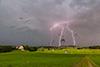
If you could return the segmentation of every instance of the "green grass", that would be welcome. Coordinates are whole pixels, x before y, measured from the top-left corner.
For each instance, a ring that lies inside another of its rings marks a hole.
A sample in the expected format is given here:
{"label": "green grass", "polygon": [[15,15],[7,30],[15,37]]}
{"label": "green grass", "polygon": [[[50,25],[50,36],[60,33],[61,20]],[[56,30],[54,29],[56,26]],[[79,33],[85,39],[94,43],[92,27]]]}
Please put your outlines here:
{"label": "green grass", "polygon": [[99,66],[97,67],[100,67],[100,55],[89,55],[90,59],[96,64]]}
{"label": "green grass", "polygon": [[[79,63],[80,63],[79,66],[82,67],[90,66],[88,62],[88,59],[90,63],[94,66],[96,66],[97,63],[98,67],[100,67],[100,61],[99,63],[100,57],[100,50],[98,49],[79,49],[81,50],[73,49],[63,49],[61,50],[57,50],[53,51],[49,50],[45,51],[38,51],[34,52],[24,51],[18,51],[18,50],[6,53],[0,53],[0,67],[73,67]],[[82,62],[82,60],[86,55],[90,57],[89,58],[85,58]],[[68,51],[68,54],[65,54],[65,51]]]}
{"label": "green grass", "polygon": [[97,65],[86,55],[79,63],[74,66],[75,67],[100,67]]}
{"label": "green grass", "polygon": [[85,55],[78,55],[72,54],[74,55],[70,54],[66,55],[67,54],[61,54],[47,53],[41,53],[35,52],[21,51],[15,51],[11,52],[5,53],[0,53],[0,67],[72,67],[80,61]]}
{"label": "green grass", "polygon": [[[50,49],[49,51],[37,51],[37,52],[42,52],[42,53],[55,53],[55,54],[57,53],[57,54],[65,54],[65,51],[68,51],[69,56],[71,54],[73,55],[73,54],[76,54],[77,55],[78,54],[79,55],[79,54],[82,55],[83,54],[83,55],[89,55],[89,57],[88,60],[84,60],[79,64],[79,67],[91,67],[91,65],[94,67],[100,67],[100,63],[99,60],[100,60],[100,49],[62,49],[62,50],[55,50],[55,51],[51,51]],[[89,64],[88,62],[90,62]],[[90,64],[92,64],[90,65]]]}
{"label": "green grass", "polygon": [[77,54],[100,54],[100,49],[79,49],[81,50],[77,50]]}
{"label": "green grass", "polygon": [[57,53],[61,54],[65,54],[65,51],[68,51],[68,54],[100,54],[100,49],[61,49],[63,50],[57,50],[53,51],[49,50],[47,51],[36,51],[39,53],[56,53],[59,54]]}

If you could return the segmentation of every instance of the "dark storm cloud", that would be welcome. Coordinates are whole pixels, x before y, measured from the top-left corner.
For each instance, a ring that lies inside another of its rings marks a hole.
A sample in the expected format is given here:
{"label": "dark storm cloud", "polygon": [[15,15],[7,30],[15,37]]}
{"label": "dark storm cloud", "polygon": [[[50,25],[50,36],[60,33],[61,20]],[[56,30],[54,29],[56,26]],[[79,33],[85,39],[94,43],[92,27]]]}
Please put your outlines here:
{"label": "dark storm cloud", "polygon": [[[51,25],[52,25],[57,22],[60,23],[64,21],[72,22],[70,23],[70,28],[77,32],[76,33],[80,34],[81,37],[75,36],[78,45],[95,45],[100,43],[99,40],[100,36],[99,38],[100,30],[99,32],[100,26],[100,19],[99,21],[100,15],[100,10],[99,5],[100,7],[100,1],[98,0],[1,0],[0,3],[0,43],[3,44],[21,44],[38,45],[48,45],[49,42],[51,38],[49,29]],[[72,44],[71,34],[66,29],[66,44]],[[54,35],[56,35],[55,38],[55,45],[59,43],[57,43],[59,31],[60,30],[56,30]]]}

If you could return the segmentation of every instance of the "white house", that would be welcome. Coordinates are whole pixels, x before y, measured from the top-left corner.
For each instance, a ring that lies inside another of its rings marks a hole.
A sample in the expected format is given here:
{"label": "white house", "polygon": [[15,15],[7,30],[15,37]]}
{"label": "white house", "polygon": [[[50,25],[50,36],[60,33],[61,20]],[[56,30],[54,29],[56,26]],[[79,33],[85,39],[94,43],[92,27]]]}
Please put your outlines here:
{"label": "white house", "polygon": [[24,47],[22,46],[21,45],[18,49],[22,51],[24,51]]}

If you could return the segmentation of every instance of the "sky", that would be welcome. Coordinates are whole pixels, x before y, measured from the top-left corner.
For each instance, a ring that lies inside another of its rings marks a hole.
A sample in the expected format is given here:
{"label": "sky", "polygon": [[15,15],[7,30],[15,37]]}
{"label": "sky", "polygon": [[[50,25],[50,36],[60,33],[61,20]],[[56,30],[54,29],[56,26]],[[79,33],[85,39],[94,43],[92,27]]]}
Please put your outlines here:
{"label": "sky", "polygon": [[[85,46],[100,45],[100,0],[0,0],[0,45],[22,45],[39,46],[48,46],[50,42],[51,38],[50,30],[49,29],[52,25],[56,23],[69,22],[69,27],[78,35],[74,35],[75,37],[77,47],[78,46]],[[54,36],[54,39],[53,46],[58,46],[59,35],[61,30],[60,28],[57,28],[52,31]],[[65,31],[64,36],[66,41],[66,45],[71,45],[73,44],[71,34],[66,28]]]}

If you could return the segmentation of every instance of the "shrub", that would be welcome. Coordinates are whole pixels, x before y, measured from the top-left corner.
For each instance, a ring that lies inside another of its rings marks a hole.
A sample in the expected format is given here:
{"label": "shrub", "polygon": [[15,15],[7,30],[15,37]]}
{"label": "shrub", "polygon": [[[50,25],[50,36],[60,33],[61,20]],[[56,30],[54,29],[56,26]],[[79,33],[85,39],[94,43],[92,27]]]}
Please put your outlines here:
{"label": "shrub", "polygon": [[8,52],[12,51],[12,46],[0,46],[0,52]]}
{"label": "shrub", "polygon": [[33,52],[31,51],[37,51],[37,48],[35,47],[30,47],[29,50],[29,51]]}

